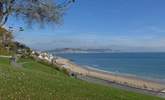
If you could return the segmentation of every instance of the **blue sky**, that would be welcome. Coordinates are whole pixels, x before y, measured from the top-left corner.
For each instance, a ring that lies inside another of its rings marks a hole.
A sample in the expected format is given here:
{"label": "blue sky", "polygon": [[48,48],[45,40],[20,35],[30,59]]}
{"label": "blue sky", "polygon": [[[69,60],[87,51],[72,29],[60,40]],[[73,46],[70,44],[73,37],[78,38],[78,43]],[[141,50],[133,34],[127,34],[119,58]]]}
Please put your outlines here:
{"label": "blue sky", "polygon": [[[57,26],[48,26],[44,28],[40,28],[34,27],[33,29],[25,27],[25,32],[15,33],[15,36],[17,40],[22,42],[33,48],[38,49],[50,49],[67,47],[86,48],[111,48],[116,50],[127,51],[165,51],[165,8],[164,3],[165,5],[165,0],[76,0],[76,2],[66,13],[63,21],[61,25]],[[22,23],[18,19],[16,23]],[[10,24],[15,25],[15,22]]]}

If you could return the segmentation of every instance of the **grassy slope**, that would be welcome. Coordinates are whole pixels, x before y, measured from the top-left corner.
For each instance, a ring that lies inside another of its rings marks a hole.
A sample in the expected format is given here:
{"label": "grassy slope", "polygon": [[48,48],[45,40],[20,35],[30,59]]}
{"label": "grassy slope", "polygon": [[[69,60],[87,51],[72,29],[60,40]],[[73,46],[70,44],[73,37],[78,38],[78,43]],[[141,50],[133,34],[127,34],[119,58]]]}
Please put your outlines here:
{"label": "grassy slope", "polygon": [[129,92],[108,87],[90,83],[72,78],[71,78],[60,72],[55,70],[52,68],[48,66],[29,60],[25,61],[29,63],[25,63],[23,68],[15,68],[9,65],[8,59],[4,59],[0,58],[0,100],[10,100],[14,99],[21,100],[41,100],[39,99],[48,100],[165,100],[160,98],[134,93]]}

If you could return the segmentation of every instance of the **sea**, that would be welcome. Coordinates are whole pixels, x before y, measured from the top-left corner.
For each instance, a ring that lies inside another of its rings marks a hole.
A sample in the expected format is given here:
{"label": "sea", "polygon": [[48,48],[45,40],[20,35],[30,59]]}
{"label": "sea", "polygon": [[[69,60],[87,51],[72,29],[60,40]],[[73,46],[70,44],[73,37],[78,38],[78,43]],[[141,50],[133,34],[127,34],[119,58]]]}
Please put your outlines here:
{"label": "sea", "polygon": [[75,63],[81,65],[83,66],[81,67],[88,67],[109,72],[116,73],[114,74],[126,75],[135,76],[141,78],[159,81],[165,83],[165,53],[65,53],[61,54],[56,54],[56,55],[69,59]]}

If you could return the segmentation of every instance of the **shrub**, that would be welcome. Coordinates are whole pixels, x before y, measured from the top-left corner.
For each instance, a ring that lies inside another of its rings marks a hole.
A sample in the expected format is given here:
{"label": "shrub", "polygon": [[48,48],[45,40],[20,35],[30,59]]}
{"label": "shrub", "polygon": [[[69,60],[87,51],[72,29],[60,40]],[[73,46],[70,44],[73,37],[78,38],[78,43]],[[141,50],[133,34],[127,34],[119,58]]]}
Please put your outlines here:
{"label": "shrub", "polygon": [[69,71],[65,68],[61,68],[57,65],[47,62],[43,60],[38,60],[38,62],[44,65],[49,66],[65,74],[69,76]]}

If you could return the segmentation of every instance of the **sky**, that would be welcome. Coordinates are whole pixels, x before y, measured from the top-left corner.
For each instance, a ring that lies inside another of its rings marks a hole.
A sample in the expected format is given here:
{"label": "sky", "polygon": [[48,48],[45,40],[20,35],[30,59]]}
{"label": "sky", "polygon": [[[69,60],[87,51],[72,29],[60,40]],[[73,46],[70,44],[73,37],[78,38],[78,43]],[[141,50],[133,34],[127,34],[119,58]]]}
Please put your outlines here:
{"label": "sky", "polygon": [[[57,26],[53,26],[49,25],[41,28],[35,27],[31,28],[24,26],[25,31],[21,32],[15,32],[15,39],[35,49],[46,50],[46,49],[65,48],[69,47],[76,48],[108,48],[116,50],[125,51],[130,51],[135,52],[139,51],[160,52],[165,52],[165,8],[164,3],[165,5],[165,0],[77,0],[67,11],[64,16],[62,24]],[[7,24],[14,25],[20,25],[18,24],[24,25],[24,23],[16,19]]]}

